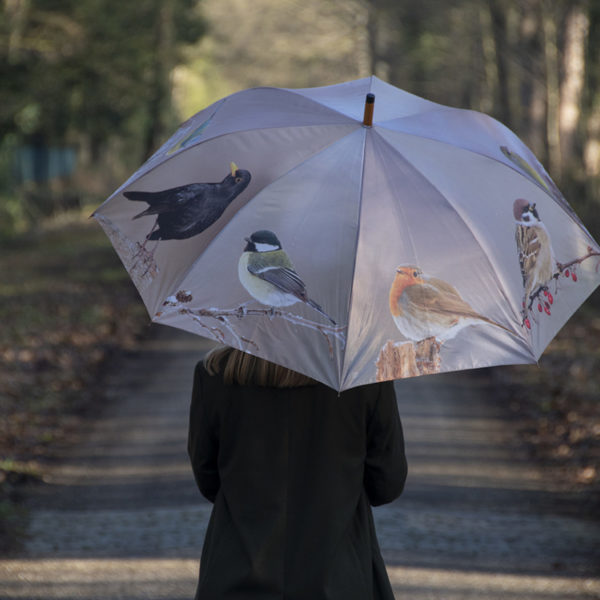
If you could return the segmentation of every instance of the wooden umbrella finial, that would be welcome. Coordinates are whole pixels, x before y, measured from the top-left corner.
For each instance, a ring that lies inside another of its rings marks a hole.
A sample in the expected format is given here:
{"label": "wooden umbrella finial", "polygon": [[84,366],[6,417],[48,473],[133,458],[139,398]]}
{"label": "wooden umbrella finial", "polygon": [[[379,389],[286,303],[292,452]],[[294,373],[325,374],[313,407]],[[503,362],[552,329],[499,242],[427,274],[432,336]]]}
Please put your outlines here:
{"label": "wooden umbrella finial", "polygon": [[364,112],[363,125],[367,127],[371,127],[373,122],[374,105],[375,99],[375,95],[371,93],[366,95],[365,107]]}

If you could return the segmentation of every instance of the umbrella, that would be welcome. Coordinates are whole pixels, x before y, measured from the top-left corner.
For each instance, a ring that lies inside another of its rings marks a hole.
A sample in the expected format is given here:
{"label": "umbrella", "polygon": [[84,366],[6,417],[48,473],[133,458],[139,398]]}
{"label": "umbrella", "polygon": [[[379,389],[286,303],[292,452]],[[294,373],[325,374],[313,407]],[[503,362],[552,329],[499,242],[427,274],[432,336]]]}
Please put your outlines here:
{"label": "umbrella", "polygon": [[106,232],[137,287],[153,321],[197,333],[306,374],[338,390],[377,381],[495,365],[535,363],[555,334],[599,283],[600,249],[530,150],[507,127],[481,113],[447,107],[409,94],[375,77],[335,85],[306,89],[254,88],[230,95],[193,116],[143,165],[93,213]]}

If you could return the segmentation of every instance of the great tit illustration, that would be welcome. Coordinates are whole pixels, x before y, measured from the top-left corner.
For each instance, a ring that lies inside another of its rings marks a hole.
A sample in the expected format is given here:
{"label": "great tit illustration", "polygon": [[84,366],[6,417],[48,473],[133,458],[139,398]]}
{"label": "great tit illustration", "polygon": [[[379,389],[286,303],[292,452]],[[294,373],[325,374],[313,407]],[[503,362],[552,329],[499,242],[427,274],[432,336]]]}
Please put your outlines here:
{"label": "great tit illustration", "polygon": [[296,272],[291,261],[286,253],[282,248],[280,241],[272,231],[262,230],[254,232],[250,237],[244,239],[247,243],[238,263],[238,273],[240,281],[249,294],[261,304],[272,307],[289,306],[298,302],[303,302],[317,311],[335,325],[336,323],[317,303],[308,297],[305,285]]}
{"label": "great tit illustration", "polygon": [[124,196],[130,200],[147,202],[149,207],[132,218],[136,219],[157,214],[156,222],[145,240],[184,240],[200,234],[219,219],[227,207],[248,185],[252,177],[248,171],[240,169],[232,162],[230,166],[231,170],[220,183],[193,183],[156,192],[138,191],[125,191]]}

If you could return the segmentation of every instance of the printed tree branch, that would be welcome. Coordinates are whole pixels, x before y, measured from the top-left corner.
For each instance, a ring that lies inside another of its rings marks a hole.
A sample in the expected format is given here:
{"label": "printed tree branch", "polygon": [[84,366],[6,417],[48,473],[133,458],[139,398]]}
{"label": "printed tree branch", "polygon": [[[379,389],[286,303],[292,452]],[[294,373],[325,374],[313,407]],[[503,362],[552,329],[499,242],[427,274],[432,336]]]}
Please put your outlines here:
{"label": "printed tree branch", "polygon": [[[248,308],[243,305],[236,308],[223,309],[217,308],[188,308],[182,305],[187,304],[193,300],[192,294],[184,290],[180,290],[177,294],[168,298],[163,304],[164,307],[178,307],[178,313],[190,316],[197,324],[208,331],[212,337],[223,343],[226,338],[226,330],[230,333],[238,346],[251,345],[258,351],[258,345],[253,341],[239,335],[232,323],[232,319],[240,319],[253,316],[273,318],[280,318],[295,325],[309,328],[322,334],[327,343],[330,356],[333,357],[334,351],[332,340],[337,339],[345,346],[345,326],[336,326],[320,324],[306,318],[274,308]],[[208,318],[218,320],[224,327],[206,325],[204,320]],[[165,311],[159,311],[155,317],[161,317]]]}
{"label": "printed tree branch", "polygon": [[[530,296],[523,322],[529,329],[532,326],[527,315],[531,312],[536,301],[538,302],[538,312],[544,312],[549,316],[551,313],[551,307],[554,301],[554,297],[550,291],[548,285],[540,285]],[[565,263],[556,262],[557,272],[553,274],[552,279],[556,281],[563,275],[571,278],[575,283],[577,280],[577,275],[573,267],[594,256],[600,256],[600,251],[596,250],[592,247],[588,246],[586,255],[582,256]],[[600,261],[596,267],[596,272],[600,266]],[[543,294],[544,298],[539,297]]]}

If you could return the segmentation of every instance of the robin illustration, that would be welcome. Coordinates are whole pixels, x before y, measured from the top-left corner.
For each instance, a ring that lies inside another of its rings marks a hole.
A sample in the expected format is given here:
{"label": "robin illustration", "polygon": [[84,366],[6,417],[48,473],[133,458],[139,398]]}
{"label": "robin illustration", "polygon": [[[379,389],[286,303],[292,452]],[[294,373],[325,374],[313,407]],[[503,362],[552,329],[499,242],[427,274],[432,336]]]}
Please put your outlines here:
{"label": "robin illustration", "polygon": [[136,191],[125,191],[124,196],[130,200],[147,202],[149,207],[132,218],[136,219],[146,216],[157,215],[155,224],[146,238],[146,242],[150,240],[184,240],[200,234],[218,220],[228,206],[249,184],[251,176],[248,171],[239,169],[232,161],[231,172],[219,183],[193,183],[156,192]]}
{"label": "robin illustration", "polygon": [[519,260],[525,293],[524,298],[527,303],[540,289],[544,289],[554,274],[555,261],[549,234],[538,213],[535,204],[530,204],[526,199],[516,199],[513,204],[513,212],[516,223],[515,237],[519,255]]}
{"label": "robin illustration", "polygon": [[464,327],[480,323],[487,323],[512,333],[509,329],[478,313],[464,300],[453,286],[442,280],[425,275],[417,266],[401,266],[396,269],[396,274],[389,293],[389,305],[394,322],[403,336],[410,340],[418,342],[430,337],[435,337],[438,341],[443,342],[454,337]]}
{"label": "robin illustration", "polygon": [[262,304],[272,307],[289,306],[298,302],[303,302],[317,311],[335,325],[336,323],[318,304],[308,297],[305,285],[296,272],[287,254],[282,248],[280,241],[272,231],[262,230],[253,233],[249,238],[244,238],[247,243],[238,263],[238,273],[240,281],[249,294]]}

